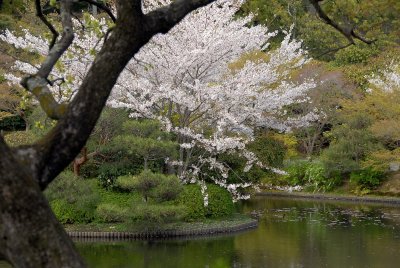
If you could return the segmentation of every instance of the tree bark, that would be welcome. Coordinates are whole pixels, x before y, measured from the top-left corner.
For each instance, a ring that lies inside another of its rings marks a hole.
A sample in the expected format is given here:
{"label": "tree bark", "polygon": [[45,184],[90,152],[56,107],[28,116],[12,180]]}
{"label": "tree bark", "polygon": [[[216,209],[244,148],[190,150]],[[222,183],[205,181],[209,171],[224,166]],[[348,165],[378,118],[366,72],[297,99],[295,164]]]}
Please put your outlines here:
{"label": "tree bark", "polygon": [[53,214],[37,183],[26,171],[23,165],[18,162],[11,151],[0,137],[0,213],[0,255],[2,256],[15,267],[85,267],[84,262],[76,251],[72,242]]}

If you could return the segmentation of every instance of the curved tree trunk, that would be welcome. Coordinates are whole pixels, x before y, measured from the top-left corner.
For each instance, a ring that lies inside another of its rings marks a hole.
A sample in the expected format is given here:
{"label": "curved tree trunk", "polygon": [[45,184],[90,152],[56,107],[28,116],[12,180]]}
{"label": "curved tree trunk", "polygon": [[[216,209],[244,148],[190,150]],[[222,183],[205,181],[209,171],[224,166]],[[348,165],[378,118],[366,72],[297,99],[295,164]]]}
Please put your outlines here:
{"label": "curved tree trunk", "polygon": [[[36,181],[26,172],[24,167],[15,158],[0,136],[0,213],[0,255],[15,267],[85,267],[84,262],[76,251],[72,242],[60,224],[59,224],[51,210]],[[23,259],[20,254],[24,255]]]}

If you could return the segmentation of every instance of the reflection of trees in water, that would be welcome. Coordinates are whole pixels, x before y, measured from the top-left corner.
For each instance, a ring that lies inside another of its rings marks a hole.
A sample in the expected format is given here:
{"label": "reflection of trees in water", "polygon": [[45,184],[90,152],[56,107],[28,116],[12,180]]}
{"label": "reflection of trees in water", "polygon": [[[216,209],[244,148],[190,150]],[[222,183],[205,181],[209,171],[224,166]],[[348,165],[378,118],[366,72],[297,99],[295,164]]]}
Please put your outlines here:
{"label": "reflection of trees in water", "polygon": [[260,199],[252,201],[243,206],[244,211],[258,210],[265,211],[260,221],[260,225],[257,231],[242,237],[238,237],[235,241],[235,246],[242,258],[249,262],[249,258],[254,258],[254,253],[263,247],[263,254],[257,255],[258,260],[253,259],[253,263],[263,264],[267,263],[271,267],[391,267],[399,254],[392,251],[398,249],[398,243],[400,239],[400,230],[398,226],[400,209],[375,206],[368,206],[356,204],[325,202],[317,202],[276,198]]}
{"label": "reflection of trees in water", "polygon": [[172,267],[232,267],[236,258],[234,248],[233,237],[226,237],[218,239],[186,240],[164,240],[121,242],[95,243],[78,243],[77,246],[79,251],[84,257],[90,267],[134,267]]}

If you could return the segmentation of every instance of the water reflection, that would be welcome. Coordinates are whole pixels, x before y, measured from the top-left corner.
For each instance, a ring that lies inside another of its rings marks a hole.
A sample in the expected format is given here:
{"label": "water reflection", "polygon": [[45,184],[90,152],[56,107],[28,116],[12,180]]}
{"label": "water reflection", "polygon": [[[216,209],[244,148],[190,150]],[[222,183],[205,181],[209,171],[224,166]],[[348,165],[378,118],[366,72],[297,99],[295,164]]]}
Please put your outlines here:
{"label": "water reflection", "polygon": [[247,213],[257,211],[261,217],[258,229],[233,236],[218,237],[190,240],[144,241],[87,243],[77,242],[77,246],[91,267],[225,267],[397,267],[400,260],[400,207],[388,207],[330,202],[322,202],[281,199],[283,198],[260,197],[242,204],[242,210]]}

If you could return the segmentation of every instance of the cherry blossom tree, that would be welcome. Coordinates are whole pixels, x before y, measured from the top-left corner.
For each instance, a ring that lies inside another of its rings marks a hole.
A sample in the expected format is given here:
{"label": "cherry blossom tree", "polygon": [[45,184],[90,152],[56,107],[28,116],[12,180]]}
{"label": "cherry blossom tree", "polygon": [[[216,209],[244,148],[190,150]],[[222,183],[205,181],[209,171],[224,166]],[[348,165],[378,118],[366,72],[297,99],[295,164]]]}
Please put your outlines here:
{"label": "cherry blossom tree", "polygon": [[[265,26],[246,27],[253,17],[234,18],[242,2],[218,1],[206,7],[200,9],[188,16],[166,35],[157,35],[138,52],[121,75],[114,88],[110,104],[117,107],[128,107],[134,117],[159,119],[164,125],[166,130],[176,133],[180,147],[179,158],[174,162],[178,167],[177,173],[183,180],[193,182],[199,179],[204,179],[200,171],[204,166],[219,171],[221,176],[208,178],[225,187],[237,196],[236,187],[226,182],[231,170],[225,163],[218,161],[217,156],[222,153],[239,154],[247,159],[246,171],[256,164],[267,167],[261,163],[253,153],[246,149],[246,144],[253,139],[254,130],[260,127],[270,128],[285,131],[294,126],[299,127],[316,118],[317,113],[311,112],[300,117],[288,117],[284,108],[296,102],[308,101],[305,95],[309,89],[314,87],[314,82],[292,83],[290,77],[290,69],[300,68],[307,60],[306,54],[301,48],[301,42],[292,39],[288,32],[279,48],[272,50],[268,49],[268,39],[277,33],[269,33]],[[245,60],[239,68],[229,68],[232,64],[251,54],[258,54],[255,60]]]}

